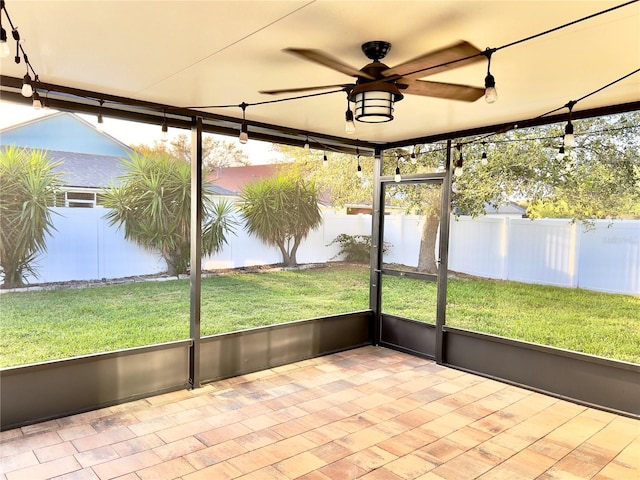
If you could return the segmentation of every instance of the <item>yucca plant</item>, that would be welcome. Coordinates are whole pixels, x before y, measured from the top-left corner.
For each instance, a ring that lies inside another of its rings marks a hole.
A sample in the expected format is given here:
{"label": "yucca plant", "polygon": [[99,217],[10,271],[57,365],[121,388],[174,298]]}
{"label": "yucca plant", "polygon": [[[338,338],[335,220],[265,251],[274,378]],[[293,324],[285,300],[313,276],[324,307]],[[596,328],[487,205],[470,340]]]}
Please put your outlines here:
{"label": "yucca plant", "polygon": [[57,164],[51,162],[44,151],[21,149],[13,146],[0,149],[0,263],[3,281],[2,288],[16,288],[24,285],[29,274],[37,279],[37,270],[34,263],[38,254],[46,251],[46,239],[54,229],[50,207],[60,186],[60,175],[53,171]]}
{"label": "yucca plant", "polygon": [[[123,226],[125,238],[131,240],[147,249],[159,251],[166,262],[168,274],[175,275],[188,272],[190,257],[190,209],[191,201],[190,178],[190,165],[166,155],[151,154],[147,156],[134,152],[124,163],[127,173],[121,177],[122,183],[104,190],[103,204],[109,211],[105,216],[112,225]],[[233,232],[237,223],[232,217],[233,207],[230,202],[213,200],[210,196],[211,184],[204,182],[202,204],[202,255],[212,254],[219,251],[227,241],[227,236]]]}
{"label": "yucca plant", "polygon": [[297,265],[296,253],[301,242],[313,230],[321,224],[322,219],[318,203],[318,190],[314,182],[307,182],[301,179],[283,175],[264,179],[248,184],[242,193],[240,211],[245,221],[245,229],[250,233],[269,245],[277,246],[282,254],[284,266],[293,266]]}

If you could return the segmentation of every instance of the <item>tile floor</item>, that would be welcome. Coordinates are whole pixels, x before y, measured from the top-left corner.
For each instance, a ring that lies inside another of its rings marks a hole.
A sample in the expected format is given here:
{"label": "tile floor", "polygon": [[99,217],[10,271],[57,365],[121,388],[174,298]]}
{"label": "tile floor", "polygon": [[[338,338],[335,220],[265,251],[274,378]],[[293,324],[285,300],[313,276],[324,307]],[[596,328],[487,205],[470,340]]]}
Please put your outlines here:
{"label": "tile floor", "polygon": [[366,347],[213,383],[194,391],[179,391],[1,433],[0,474],[1,480],[80,479],[162,480],[169,479],[197,480],[242,479],[455,479],[640,479],[640,421],[592,409],[441,366],[429,361],[382,348]]}

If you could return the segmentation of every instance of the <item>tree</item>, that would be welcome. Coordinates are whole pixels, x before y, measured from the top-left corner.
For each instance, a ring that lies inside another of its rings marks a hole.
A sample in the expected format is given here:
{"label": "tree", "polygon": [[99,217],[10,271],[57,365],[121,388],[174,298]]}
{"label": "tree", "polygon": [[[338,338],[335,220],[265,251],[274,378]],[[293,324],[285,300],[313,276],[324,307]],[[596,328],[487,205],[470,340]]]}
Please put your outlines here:
{"label": "tree", "polygon": [[301,242],[309,233],[320,225],[322,220],[318,203],[318,191],[314,183],[288,175],[280,175],[276,177],[263,179],[246,185],[241,195],[240,211],[245,221],[246,230],[269,245],[275,245],[280,249],[285,267],[297,265],[296,253]]}
{"label": "tree", "polygon": [[[236,143],[224,140],[217,140],[213,137],[209,135],[205,135],[202,140],[203,146],[203,167],[206,172],[213,172],[218,168],[231,166],[248,165],[248,157],[241,150],[237,148]],[[144,155],[167,155],[179,160],[189,163],[191,159],[191,143],[188,134],[180,134],[169,142],[155,142],[152,146],[144,145],[135,145],[131,148]]]}
{"label": "tree", "polygon": [[[104,206],[110,210],[105,216],[112,225],[124,226],[125,237],[150,250],[158,249],[166,262],[170,276],[188,272],[190,257],[190,212],[191,198],[189,165],[165,155],[144,155],[134,152],[125,163],[127,173],[122,176],[122,184],[110,187],[104,191]],[[202,254],[211,254],[219,251],[227,242],[227,236],[234,231],[237,224],[232,217],[232,205],[225,201],[214,201],[211,197],[211,184],[204,182],[202,202]]]}
{"label": "tree", "polygon": [[[452,160],[457,162],[462,154],[463,160],[463,173],[453,179],[452,209],[454,213],[476,216],[485,213],[487,206],[497,207],[515,199],[530,206],[527,212],[530,217],[555,216],[581,220],[592,218],[640,218],[640,112],[575,121],[576,146],[559,157],[558,153],[565,123],[522,130],[518,129],[484,138],[457,138],[460,149],[453,148]],[[365,181],[356,178],[356,160],[353,156],[332,154],[327,168],[321,168],[317,156],[301,150],[285,146],[282,150],[286,157],[294,162],[295,168],[317,183],[320,189],[330,194],[333,205],[340,206],[351,203],[372,202],[371,158],[360,157],[360,164],[365,175]],[[387,202],[402,206],[404,210],[424,217],[418,268],[421,272],[434,273],[437,267],[434,253],[439,217],[439,192],[435,189],[389,184],[387,191]],[[446,144],[440,143],[384,151],[383,174],[392,176],[397,165],[403,174],[433,171],[444,168],[446,160]],[[487,152],[487,160],[483,159],[483,152]]]}
{"label": "tree", "polygon": [[2,269],[3,281],[2,288],[16,288],[24,285],[28,273],[38,278],[34,262],[37,255],[46,251],[46,239],[54,228],[51,217],[50,205],[54,203],[56,193],[61,185],[59,175],[53,171],[57,164],[51,162],[44,151],[21,149],[11,146],[0,150],[0,265]]}

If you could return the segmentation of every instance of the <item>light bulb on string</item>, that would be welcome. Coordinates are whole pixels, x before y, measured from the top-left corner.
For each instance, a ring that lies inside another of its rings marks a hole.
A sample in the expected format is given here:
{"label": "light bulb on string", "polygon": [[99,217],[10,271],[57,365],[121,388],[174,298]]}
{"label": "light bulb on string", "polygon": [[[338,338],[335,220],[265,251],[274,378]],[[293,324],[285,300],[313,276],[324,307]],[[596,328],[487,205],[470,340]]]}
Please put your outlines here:
{"label": "light bulb on string", "polygon": [[102,113],[102,106],[104,102],[102,99],[99,101],[100,105],[99,110],[97,118],[97,128],[96,126],[97,131],[102,132],[103,130],[103,125],[104,121]]}
{"label": "light bulb on string", "polygon": [[165,143],[168,139],[168,126],[166,118],[166,111],[164,111],[163,114],[163,121],[161,125],[161,141]]}
{"label": "light bulb on string", "polygon": [[25,97],[27,98],[32,97],[33,93],[32,80],[28,72],[27,73],[23,78],[23,84],[21,90],[21,94]]}
{"label": "light bulb on string", "polygon": [[7,33],[5,29],[0,25],[0,58],[5,58],[9,56],[10,54],[10,48],[7,39]]}
{"label": "light bulb on string", "polygon": [[363,176],[362,168],[360,162],[360,156],[359,147],[356,147],[357,166],[357,170],[356,174],[358,178],[362,178]]}
{"label": "light bulb on string", "polygon": [[414,149],[410,156],[410,160],[411,164],[415,165],[417,162],[417,156]]}
{"label": "light bulb on string", "polygon": [[498,98],[495,79],[490,70],[491,61],[491,57],[495,50],[488,48],[483,53],[487,59],[487,74],[485,78],[485,101],[490,104],[496,102]]}
{"label": "light bulb on string", "polygon": [[397,159],[395,172],[394,179],[395,182],[398,183],[402,181],[399,165],[400,158],[398,155]]}
{"label": "light bulb on string", "polygon": [[39,95],[36,90],[35,92],[34,90],[32,97],[32,105],[34,109],[39,110],[42,108],[42,103]]}
{"label": "light bulb on string", "polygon": [[481,165],[486,166],[488,163],[488,157],[486,149],[486,142],[483,142],[483,151],[481,157]]}
{"label": "light bulb on string", "polygon": [[461,147],[459,144],[457,147],[459,151],[459,157],[456,163],[455,164],[454,172],[453,173],[455,177],[459,177],[462,176],[463,172],[463,156],[462,152]]}
{"label": "light bulb on string", "polygon": [[246,107],[249,105],[244,102],[243,101],[240,105],[242,112],[243,117],[239,137],[239,142],[242,144],[246,144],[249,138],[248,133],[248,126],[246,120]]}
{"label": "light bulb on string", "polygon": [[347,109],[345,113],[345,132],[348,134],[353,134],[356,132],[356,128],[354,120],[354,116],[353,112],[350,107],[349,98],[347,94]]}
{"label": "light bulb on string", "polygon": [[244,144],[248,143],[248,138],[249,140],[248,133],[248,128],[247,124],[244,120],[242,123],[240,132],[239,137],[239,143]]}
{"label": "light bulb on string", "polygon": [[327,167],[328,165],[328,159],[326,153],[327,152],[324,152],[323,157],[323,161],[322,163],[323,167]]}
{"label": "light bulb on string", "polygon": [[570,119],[565,127],[565,132],[563,142],[564,142],[564,146],[569,147],[573,147],[575,144],[575,140],[573,124],[572,125]]}
{"label": "light bulb on string", "polygon": [[308,136],[307,135],[304,145],[304,149],[305,151],[309,151],[310,148]]}
{"label": "light bulb on string", "polygon": [[565,150],[564,145],[561,145],[557,154],[556,157],[557,160],[563,160],[565,156]]}
{"label": "light bulb on string", "polygon": [[571,121],[572,114],[572,110],[574,106],[577,102],[572,100],[565,105],[569,109],[568,121],[565,127],[565,132],[564,136],[563,141],[565,147],[572,147],[575,145],[575,141],[574,130],[573,125]]}

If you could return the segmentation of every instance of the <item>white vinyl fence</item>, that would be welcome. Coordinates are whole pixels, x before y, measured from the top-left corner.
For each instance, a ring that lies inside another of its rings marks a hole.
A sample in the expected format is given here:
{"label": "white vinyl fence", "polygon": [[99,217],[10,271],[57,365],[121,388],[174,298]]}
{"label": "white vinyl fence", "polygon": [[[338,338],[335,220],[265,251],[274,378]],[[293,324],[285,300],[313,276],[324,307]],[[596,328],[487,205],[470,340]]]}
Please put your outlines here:
{"label": "white vinyl fence", "polygon": [[[640,295],[640,221],[595,221],[593,228],[585,229],[582,224],[560,219],[533,220],[516,218],[496,218],[488,216],[476,219],[462,217],[451,220],[449,270],[490,278]],[[37,264],[39,278],[29,278],[30,283],[109,279],[159,273],[167,269],[159,254],[148,251],[124,239],[122,231],[108,225],[104,219],[105,209],[56,208],[54,235],[47,242],[47,253],[39,257]],[[371,235],[371,215],[347,215],[325,212],[322,227],[309,235],[298,249],[298,263],[323,263],[335,259],[340,249],[338,245],[328,245],[341,233],[352,235]],[[236,236],[230,236],[229,245],[216,255],[203,259],[203,269],[234,268],[278,263],[282,260],[278,248],[266,246],[239,227]],[[391,245],[384,257],[385,262],[416,266],[422,222],[418,216],[392,215],[385,218],[385,241]]]}
{"label": "white vinyl fence", "polygon": [[640,295],[640,221],[622,220],[615,221],[597,220],[589,227],[563,219],[478,218],[461,217],[457,220],[452,220],[450,240],[449,269],[483,277],[611,292]]}

